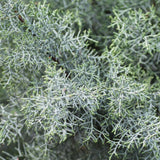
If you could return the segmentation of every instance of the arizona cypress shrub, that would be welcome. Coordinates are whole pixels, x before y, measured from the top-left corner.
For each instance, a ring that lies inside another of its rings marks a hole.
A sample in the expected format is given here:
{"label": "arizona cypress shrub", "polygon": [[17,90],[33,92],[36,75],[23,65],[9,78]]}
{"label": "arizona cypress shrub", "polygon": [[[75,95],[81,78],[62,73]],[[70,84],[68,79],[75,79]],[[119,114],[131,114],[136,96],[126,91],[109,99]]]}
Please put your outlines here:
{"label": "arizona cypress shrub", "polygon": [[[92,38],[97,41],[93,42],[89,42],[90,46],[93,48],[97,49],[102,52],[104,46],[106,46],[106,42],[108,45],[110,42],[110,36],[111,36],[113,32],[111,28],[108,28],[109,24],[110,24],[110,20],[109,16],[112,15],[112,8],[116,3],[117,5],[117,1],[105,0],[100,0],[102,1],[96,0],[80,0],[82,1],[76,0],[65,0],[61,1],[57,0],[51,1],[53,0],[46,0],[46,1],[49,5],[49,9],[53,10],[57,9],[61,11],[68,11],[68,10],[74,14],[75,18],[74,25],[74,29],[77,31],[82,30],[86,30],[86,29],[91,31],[90,36]],[[31,1],[29,0],[25,3],[33,2],[37,5],[38,1]]]}
{"label": "arizona cypress shrub", "polygon": [[114,38],[111,47],[112,52],[113,51],[114,55],[117,55],[119,59],[121,59],[123,64],[126,66],[131,66],[133,70],[134,70],[138,77],[145,76],[144,74],[150,74],[152,73],[156,75],[159,75],[160,60],[159,47],[159,29],[160,31],[159,22],[159,17],[156,15],[155,8],[149,8],[151,9],[147,12],[143,12],[141,9],[137,10],[127,9],[129,10],[123,11],[115,10],[115,16],[112,20],[112,26],[116,28],[117,32]]}
{"label": "arizona cypress shrub", "polygon": [[[8,95],[8,104],[2,108],[1,113],[2,117],[1,124],[1,143],[5,143],[1,150],[5,149],[7,144],[15,147],[2,153],[2,157],[8,159],[13,159],[16,157],[22,157],[34,159],[50,159],[59,156],[54,152],[50,151],[49,144],[55,145],[78,133],[81,135],[78,139],[79,143],[82,141],[87,141],[91,140],[97,142],[101,134],[94,125],[96,120],[94,115],[99,107],[99,99],[104,95],[100,81],[99,82],[100,75],[99,71],[103,57],[96,57],[94,53],[87,48],[87,44],[88,34],[75,34],[72,25],[72,21],[73,15],[69,13],[50,12],[45,4],[35,6],[33,3],[28,6],[15,1],[5,1],[1,7],[1,51],[1,67],[2,73],[1,82],[5,89]],[[37,157],[37,151],[41,153]],[[40,142],[45,147],[41,147]]]}
{"label": "arizona cypress shrub", "polygon": [[[110,124],[112,131],[110,133],[110,137],[109,141],[111,145],[109,153],[111,154],[110,159],[131,159],[131,157],[134,159],[140,158],[141,159],[156,159],[160,156],[159,153],[159,118],[157,115],[157,110],[156,106],[160,105],[155,104],[159,99],[159,94],[156,92],[151,92],[150,87],[147,83],[139,83],[133,78],[129,76],[130,71],[130,67],[124,67],[116,56],[114,57],[112,54],[110,69],[108,73],[108,81],[110,80],[109,84],[107,97],[108,101],[107,108],[108,112],[108,116],[104,121],[104,127]],[[108,54],[108,51],[105,53]],[[154,98],[152,97],[154,94]]]}
{"label": "arizona cypress shrub", "polygon": [[[159,18],[157,6],[159,5],[159,1],[146,1],[148,0],[130,2],[125,0],[118,1],[116,7],[112,12],[112,7],[115,7],[115,2],[106,0],[98,1],[67,1],[67,0],[42,3],[27,1],[26,5],[22,1],[8,0],[3,0],[0,5],[0,70],[1,86],[0,95],[2,95],[0,102],[1,106],[0,115],[0,159],[31,159],[35,160],[42,159],[56,160],[87,159],[91,160],[94,159],[126,160],[134,159],[159,160],[160,127],[159,114],[160,113],[159,104],[160,97],[159,90]],[[93,38],[94,36],[104,48],[96,48],[98,52],[95,52],[94,40],[90,39],[89,33],[84,29],[91,29]],[[113,13],[111,21],[107,17]],[[108,29],[108,23],[112,27]],[[110,31],[114,31],[114,33],[107,33]],[[105,47],[110,45],[112,39],[111,47]]]}
{"label": "arizona cypress shrub", "polygon": [[[115,72],[119,79],[120,77],[120,81],[116,82],[116,78],[114,78],[116,89],[115,94],[112,86],[111,93],[113,92],[113,96],[111,100],[111,109],[114,105],[116,107],[112,111],[116,111],[113,115],[115,123],[112,127],[115,135],[111,144],[111,157],[118,156],[117,159],[131,159],[129,158],[137,159],[137,157],[141,159],[157,159],[160,157],[159,152],[159,98],[158,90],[159,86],[159,48],[158,50],[159,42],[159,17],[154,6],[148,10],[127,8],[126,10],[122,10],[117,8],[114,11],[115,16],[112,20],[111,26],[115,27],[116,30],[110,49],[111,54],[109,56],[113,60],[114,64],[121,66],[120,68],[127,69],[127,73],[126,71]],[[126,103],[127,107],[132,106],[128,111],[125,109],[123,114],[125,119],[118,117],[115,121],[115,116],[118,112],[118,110],[122,111]],[[131,84],[135,87],[141,86],[141,93],[136,89],[138,91],[126,92]],[[126,84],[127,87],[124,92],[128,93],[124,97],[123,90]],[[112,63],[111,71],[112,75],[115,68]],[[126,96],[130,97],[128,102],[125,102],[125,98]],[[134,93],[136,94],[135,101],[133,94],[131,97],[130,93],[132,94]],[[121,84],[123,86],[122,88],[117,86]],[[130,79],[128,85],[127,82],[128,78]],[[130,99],[132,101],[130,106],[129,103]],[[118,93],[118,88],[121,88]],[[125,75],[125,78],[121,78]]]}

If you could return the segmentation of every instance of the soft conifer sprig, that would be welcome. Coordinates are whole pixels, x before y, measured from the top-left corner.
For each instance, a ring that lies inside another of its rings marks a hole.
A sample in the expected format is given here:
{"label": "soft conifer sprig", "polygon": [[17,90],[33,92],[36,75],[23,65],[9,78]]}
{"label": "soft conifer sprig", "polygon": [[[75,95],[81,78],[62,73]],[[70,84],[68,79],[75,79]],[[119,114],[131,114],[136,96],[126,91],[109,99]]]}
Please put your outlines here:
{"label": "soft conifer sprig", "polygon": [[150,8],[150,11],[146,12],[143,12],[143,11],[139,9],[138,11],[136,10],[129,9],[124,12],[124,11],[119,10],[115,11],[115,16],[112,20],[112,26],[116,28],[118,32],[115,35],[115,37],[111,46],[112,49],[115,55],[117,55],[119,59],[122,59],[122,62],[127,66],[131,65],[133,69],[137,71],[138,76],[145,74],[147,74],[143,72],[159,74],[159,63],[160,65],[159,56],[159,46],[157,42],[159,41],[159,19],[155,12],[155,8]]}
{"label": "soft conifer sprig", "polygon": [[[54,1],[46,0],[43,4],[36,1],[30,1],[2,0],[0,7],[0,107],[0,159],[5,160],[25,159],[42,160],[69,160],[74,159],[87,160],[104,160],[108,159],[113,160],[143,159],[148,160],[159,160],[160,126],[159,115],[160,117],[159,68],[159,18],[158,9],[159,1],[135,0],[136,1],[120,0],[116,1],[104,0],[99,1],[95,0]],[[83,31],[88,28],[92,32]],[[109,15],[113,15],[110,22]],[[88,37],[95,37],[96,41]]]}

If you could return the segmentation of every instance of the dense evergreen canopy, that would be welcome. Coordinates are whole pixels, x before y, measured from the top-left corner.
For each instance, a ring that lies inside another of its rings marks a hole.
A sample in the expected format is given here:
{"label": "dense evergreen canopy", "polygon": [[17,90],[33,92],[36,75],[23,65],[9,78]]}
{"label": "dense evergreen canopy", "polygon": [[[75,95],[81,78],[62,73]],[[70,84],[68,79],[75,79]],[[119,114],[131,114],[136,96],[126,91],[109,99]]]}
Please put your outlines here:
{"label": "dense evergreen canopy", "polygon": [[49,0],[43,1],[39,0],[1,0],[0,3],[0,160],[160,160],[160,38],[160,0],[136,0],[132,1],[126,0]]}

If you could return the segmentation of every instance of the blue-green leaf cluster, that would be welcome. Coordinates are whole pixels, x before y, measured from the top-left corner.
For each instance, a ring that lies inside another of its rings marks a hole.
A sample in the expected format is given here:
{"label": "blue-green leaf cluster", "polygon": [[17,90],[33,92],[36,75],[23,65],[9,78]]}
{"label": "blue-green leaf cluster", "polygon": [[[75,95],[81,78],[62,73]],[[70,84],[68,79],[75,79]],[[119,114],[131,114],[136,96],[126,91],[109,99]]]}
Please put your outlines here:
{"label": "blue-green leaf cluster", "polygon": [[17,0],[2,0],[0,4],[0,160],[28,159],[39,160],[94,160],[104,160],[108,159],[113,160],[136,160],[140,159],[149,160],[160,160],[160,118],[160,84],[160,52],[159,40],[160,22],[159,7],[160,1],[148,0],[136,1],[120,0],[113,1],[107,0],[66,0],[60,1],[56,0],[52,1],[48,0],[44,1]]}

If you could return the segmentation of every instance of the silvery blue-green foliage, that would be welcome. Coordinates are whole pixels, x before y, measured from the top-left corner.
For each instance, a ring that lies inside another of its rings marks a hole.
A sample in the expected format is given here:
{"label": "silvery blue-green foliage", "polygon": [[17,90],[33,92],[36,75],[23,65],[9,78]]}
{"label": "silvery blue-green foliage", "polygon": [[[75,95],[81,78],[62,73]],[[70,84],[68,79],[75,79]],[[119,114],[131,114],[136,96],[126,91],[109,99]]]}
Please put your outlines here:
{"label": "silvery blue-green foliage", "polygon": [[[112,76],[118,63],[124,69],[128,69],[125,71],[115,72],[118,76],[114,78],[115,83],[113,83],[116,87],[111,89],[111,109],[113,108],[114,113],[112,115],[114,122],[112,126],[113,132],[115,136],[111,142],[111,147],[110,149],[111,157],[117,156],[117,158],[122,159],[130,159],[131,155],[135,159],[159,159],[159,145],[160,141],[159,136],[159,117],[156,116],[159,115],[159,91],[154,87],[159,87],[158,82],[159,84],[159,48],[158,50],[159,42],[159,18],[154,7],[152,7],[148,11],[144,11],[140,9],[136,9],[128,8],[124,10],[119,9],[115,9],[114,12],[115,16],[112,20],[111,26],[115,27],[116,31],[110,48],[111,55],[109,56],[117,62],[114,62],[115,66],[112,65],[111,70]],[[133,84],[135,90],[129,89]],[[120,114],[115,120],[115,115],[118,115],[119,111],[122,115]],[[155,75],[153,83],[152,79],[151,75]],[[125,78],[124,75],[128,75]],[[136,86],[139,88],[135,88]],[[127,91],[128,89],[131,91]]]}
{"label": "silvery blue-green foliage", "polygon": [[145,10],[149,7],[154,3],[154,0],[144,0],[140,1],[136,0],[132,1],[126,0],[121,0],[117,1],[117,2],[116,6],[120,9],[126,9],[130,8],[139,9],[140,8]]}
{"label": "silvery blue-green foliage", "polygon": [[[96,127],[96,117],[94,116],[99,107],[99,99],[105,94],[100,83],[100,70],[101,62],[105,57],[96,57],[94,53],[87,48],[88,34],[75,34],[72,25],[72,21],[73,15],[68,12],[64,14],[56,11],[50,12],[45,4],[38,4],[38,6],[31,4],[27,6],[20,1],[4,1],[1,6],[1,50],[0,65],[2,72],[1,83],[5,88],[8,95],[8,104],[2,107],[1,115],[2,117],[0,126],[1,128],[1,141],[6,149],[6,145],[15,145],[14,151],[3,152],[3,157],[7,159],[13,159],[16,157],[22,157],[34,159],[49,159],[54,157],[52,152],[48,146],[51,142],[52,146],[65,140],[72,135],[79,134],[78,142],[92,140],[96,142],[101,138],[102,134]],[[42,152],[38,156],[35,154]],[[40,143],[44,145],[43,149]]]}
{"label": "silvery blue-green foliage", "polygon": [[[74,14],[75,18],[75,29],[76,31],[81,30],[86,30],[86,29],[91,31],[90,37],[91,37],[100,42],[102,43],[95,43],[91,42],[90,41],[90,45],[95,48],[101,49],[102,50],[104,46],[110,42],[110,35],[112,35],[112,29],[107,27],[110,23],[110,19],[109,16],[112,15],[112,8],[116,3],[117,5],[117,0],[116,1],[108,0],[100,0],[102,1],[96,0],[63,0],[61,1],[57,0],[51,1],[53,0],[46,0],[46,1],[49,5],[50,9],[53,10],[57,9],[63,11],[70,11]],[[35,2],[37,4],[38,1],[40,2],[40,0],[39,0],[35,0],[31,2]],[[29,3],[30,1],[31,0],[26,0],[26,3]],[[104,43],[105,41],[105,44],[102,44]]]}
{"label": "silvery blue-green foliage", "polygon": [[[69,160],[73,159],[86,160],[90,160],[94,159],[101,160],[130,160],[132,159],[159,160],[160,127],[159,114],[160,116],[159,69],[159,16],[157,10],[158,1],[132,1],[123,0],[117,1],[117,6],[112,12],[112,7],[116,4],[116,1],[105,0],[99,1],[93,0],[55,1],[45,1],[52,6],[49,8],[46,3],[41,3],[26,1],[27,5],[21,1],[11,0],[3,0],[0,5],[0,81],[3,89],[0,93],[4,97],[0,99],[1,106],[0,113],[0,159],[4,160],[8,159],[59,160]],[[99,49],[97,53],[89,47],[93,40],[89,39],[89,33],[79,31],[80,28],[86,28],[86,26],[92,30],[92,34],[96,37],[104,35],[105,41],[107,46],[112,40],[110,47],[105,46],[103,55]],[[112,16],[111,28],[107,28],[109,22],[107,14],[108,10],[115,15]],[[115,30],[114,36],[107,32]],[[109,41],[107,34],[111,36]],[[106,16],[107,22],[103,21]],[[100,25],[100,30],[96,30]]]}
{"label": "silvery blue-green foliage", "polygon": [[107,86],[108,92],[107,96],[108,102],[106,102],[104,106],[107,108],[108,113],[106,117],[101,124],[103,129],[110,125],[111,130],[108,142],[110,143],[110,150],[109,148],[110,155],[110,159],[130,159],[131,157],[134,159],[157,159],[157,157],[160,157],[159,152],[159,143],[160,141],[159,136],[160,132],[159,121],[159,117],[157,117],[156,106],[155,102],[158,101],[159,94],[156,91],[154,99],[151,92],[149,92],[150,88],[148,83],[140,83],[133,79],[135,78],[130,77],[130,67],[124,67],[120,60],[113,53],[106,50],[106,53],[110,62],[110,68],[107,75],[108,80]]}
{"label": "silvery blue-green foliage", "polygon": [[111,47],[112,52],[120,59],[121,59],[123,63],[126,67],[130,65],[135,72],[133,73],[137,73],[137,76],[141,76],[148,73],[149,74],[153,73],[157,75],[159,75],[160,60],[160,53],[159,34],[160,28],[159,23],[160,25],[160,20],[159,16],[156,15],[155,9],[154,7],[149,10],[150,11],[144,12],[141,9],[137,10],[130,9],[130,8],[122,11],[120,10],[115,10],[115,15],[113,19],[112,20],[112,26],[116,28],[117,32],[113,40]]}
{"label": "silvery blue-green foliage", "polygon": [[[103,95],[101,88],[93,83],[86,84],[82,84],[78,83],[77,79],[73,80],[72,81],[66,78],[64,72],[60,70],[56,72],[55,68],[48,67],[46,71],[46,75],[44,77],[44,85],[40,86],[39,93],[35,93],[27,98],[27,107],[25,103],[24,110],[26,111],[27,121],[26,121],[30,127],[36,126],[40,127],[34,127],[38,130],[44,130],[44,135],[47,139],[56,141],[55,135],[59,137],[60,141],[64,141],[67,137],[76,133],[79,128],[85,128],[86,135],[87,139],[92,139],[97,141],[97,136],[94,137],[96,130],[93,125],[94,121],[94,115],[99,107],[98,99]],[[90,77],[93,78],[93,82],[95,77]]]}

